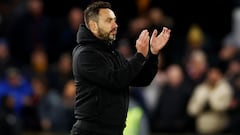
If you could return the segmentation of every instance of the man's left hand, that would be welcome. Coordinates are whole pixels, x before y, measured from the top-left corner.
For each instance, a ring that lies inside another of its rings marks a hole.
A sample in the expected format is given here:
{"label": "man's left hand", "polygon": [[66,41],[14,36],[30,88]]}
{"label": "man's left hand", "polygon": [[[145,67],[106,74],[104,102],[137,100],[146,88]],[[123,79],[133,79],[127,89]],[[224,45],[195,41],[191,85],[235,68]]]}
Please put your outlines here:
{"label": "man's left hand", "polygon": [[156,29],[154,30],[150,40],[150,42],[151,48],[150,46],[151,53],[157,55],[162,48],[166,45],[170,37],[170,34],[171,30],[166,27],[163,27],[163,29],[159,35],[157,35],[158,31]]}

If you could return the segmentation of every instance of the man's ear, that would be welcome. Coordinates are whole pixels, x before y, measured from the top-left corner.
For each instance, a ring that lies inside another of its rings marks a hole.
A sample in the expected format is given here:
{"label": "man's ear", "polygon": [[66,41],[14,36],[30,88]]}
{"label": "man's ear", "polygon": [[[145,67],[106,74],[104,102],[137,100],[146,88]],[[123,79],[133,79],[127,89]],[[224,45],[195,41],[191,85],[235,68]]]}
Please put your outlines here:
{"label": "man's ear", "polygon": [[97,22],[96,22],[92,20],[90,20],[89,23],[89,29],[94,33],[96,33],[98,30]]}

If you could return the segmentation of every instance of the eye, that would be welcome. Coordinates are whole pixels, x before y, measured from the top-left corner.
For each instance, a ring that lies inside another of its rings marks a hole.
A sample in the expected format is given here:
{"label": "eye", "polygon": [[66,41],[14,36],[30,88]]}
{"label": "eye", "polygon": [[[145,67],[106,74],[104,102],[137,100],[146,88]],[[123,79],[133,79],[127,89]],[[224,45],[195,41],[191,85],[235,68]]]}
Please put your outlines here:
{"label": "eye", "polygon": [[109,23],[113,20],[110,18],[109,18],[105,21]]}
{"label": "eye", "polygon": [[107,17],[106,22],[110,23],[115,22],[116,24],[116,18],[108,18]]}

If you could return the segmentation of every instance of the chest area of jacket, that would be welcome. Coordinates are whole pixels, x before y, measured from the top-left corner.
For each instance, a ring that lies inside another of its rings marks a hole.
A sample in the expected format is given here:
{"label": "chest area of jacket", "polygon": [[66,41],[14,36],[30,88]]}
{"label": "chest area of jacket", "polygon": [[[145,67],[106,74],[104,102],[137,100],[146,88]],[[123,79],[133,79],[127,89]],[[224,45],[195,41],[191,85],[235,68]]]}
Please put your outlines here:
{"label": "chest area of jacket", "polygon": [[114,69],[118,69],[118,68],[126,65],[127,63],[127,61],[118,53],[114,51],[109,51],[105,52],[102,52],[102,56],[104,57],[104,60],[108,66]]}

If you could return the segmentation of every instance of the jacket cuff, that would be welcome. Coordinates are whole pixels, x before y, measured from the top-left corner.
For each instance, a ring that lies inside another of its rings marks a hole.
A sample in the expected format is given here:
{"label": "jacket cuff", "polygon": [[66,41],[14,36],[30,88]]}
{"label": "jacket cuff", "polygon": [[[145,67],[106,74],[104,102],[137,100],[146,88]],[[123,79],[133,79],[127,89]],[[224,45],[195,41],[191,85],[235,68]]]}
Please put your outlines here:
{"label": "jacket cuff", "polygon": [[148,59],[150,59],[154,61],[158,61],[158,54],[154,54],[150,53]]}
{"label": "jacket cuff", "polygon": [[136,53],[135,55],[139,62],[143,65],[145,63],[146,59],[141,53]]}

